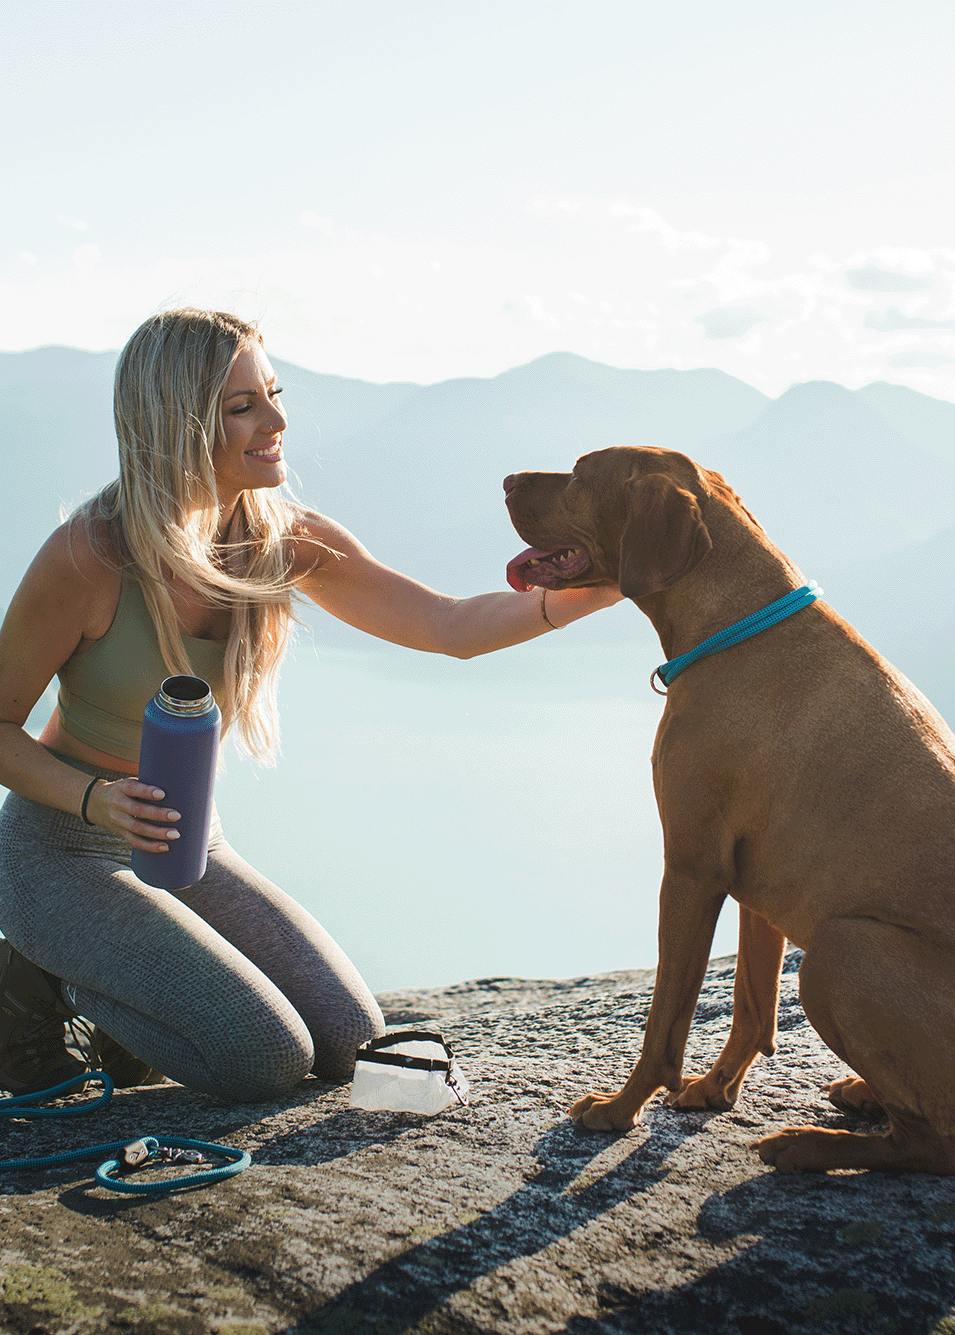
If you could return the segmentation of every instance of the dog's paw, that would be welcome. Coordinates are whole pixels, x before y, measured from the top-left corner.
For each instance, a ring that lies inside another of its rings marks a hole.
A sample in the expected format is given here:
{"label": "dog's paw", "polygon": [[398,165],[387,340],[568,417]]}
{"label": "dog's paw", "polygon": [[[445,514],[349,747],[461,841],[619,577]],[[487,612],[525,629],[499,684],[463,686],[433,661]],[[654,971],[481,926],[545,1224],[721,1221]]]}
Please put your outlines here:
{"label": "dog's paw", "polygon": [[885,1110],[872,1093],[866,1082],[858,1077],[851,1077],[830,1083],[822,1088],[833,1105],[843,1113],[877,1123],[886,1117]]}
{"label": "dog's paw", "polygon": [[911,1123],[904,1134],[862,1133],[814,1127],[789,1127],[752,1145],[763,1161],[786,1173],[868,1169],[883,1172],[915,1172],[937,1174],[955,1174],[955,1137],[939,1135],[925,1121]]}
{"label": "dog's paw", "polygon": [[683,1078],[681,1088],[668,1096],[667,1102],[670,1107],[688,1111],[696,1110],[727,1111],[733,1107],[736,1101],[736,1092],[729,1089],[710,1072],[701,1077],[688,1076]]}
{"label": "dog's paw", "polygon": [[752,1143],[749,1148],[755,1149],[763,1162],[783,1173],[795,1173],[809,1171],[825,1171],[819,1151],[819,1131],[814,1127],[788,1127],[778,1133]]}
{"label": "dog's paw", "polygon": [[615,1095],[600,1092],[586,1095],[570,1108],[569,1114],[576,1124],[589,1130],[602,1131],[628,1131],[639,1121],[640,1107],[635,1110],[624,1105],[619,1094]]}

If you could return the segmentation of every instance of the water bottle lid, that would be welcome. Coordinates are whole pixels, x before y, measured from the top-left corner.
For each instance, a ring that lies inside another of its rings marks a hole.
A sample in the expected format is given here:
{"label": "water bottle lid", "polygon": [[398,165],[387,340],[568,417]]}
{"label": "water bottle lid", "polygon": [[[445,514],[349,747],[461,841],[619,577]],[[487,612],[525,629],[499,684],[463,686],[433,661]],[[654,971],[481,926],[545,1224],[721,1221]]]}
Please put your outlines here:
{"label": "water bottle lid", "polygon": [[155,698],[158,707],[168,714],[179,716],[199,716],[207,713],[215,708],[215,701],[209,684],[200,678],[186,675],[177,675],[164,680]]}

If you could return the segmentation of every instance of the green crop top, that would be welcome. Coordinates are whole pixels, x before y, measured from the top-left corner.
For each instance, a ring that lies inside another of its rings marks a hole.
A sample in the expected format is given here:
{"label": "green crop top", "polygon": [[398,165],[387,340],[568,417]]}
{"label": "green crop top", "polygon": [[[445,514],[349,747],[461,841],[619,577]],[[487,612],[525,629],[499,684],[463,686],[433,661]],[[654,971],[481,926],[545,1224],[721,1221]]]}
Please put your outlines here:
{"label": "green crop top", "polygon": [[[124,578],[115,616],[107,632],[84,651],[73,654],[59,671],[58,713],[64,729],[83,743],[107,754],[135,762],[139,757],[143,711],[169,673],[161,657],[156,630],[145,604],[139,582]],[[184,645],[195,674],[208,682],[217,701],[223,697],[225,641],[182,636]]]}

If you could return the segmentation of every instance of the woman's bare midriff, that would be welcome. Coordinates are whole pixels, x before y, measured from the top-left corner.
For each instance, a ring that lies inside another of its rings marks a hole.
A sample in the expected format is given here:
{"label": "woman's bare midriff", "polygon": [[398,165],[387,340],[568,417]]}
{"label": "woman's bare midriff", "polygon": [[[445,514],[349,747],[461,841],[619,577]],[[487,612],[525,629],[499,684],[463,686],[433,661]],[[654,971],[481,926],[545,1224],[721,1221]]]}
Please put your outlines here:
{"label": "woman's bare midriff", "polygon": [[54,713],[44,728],[38,739],[47,748],[90,765],[134,776],[138,774],[138,763],[104,753],[86,745],[66,731],[61,722],[58,713]]}

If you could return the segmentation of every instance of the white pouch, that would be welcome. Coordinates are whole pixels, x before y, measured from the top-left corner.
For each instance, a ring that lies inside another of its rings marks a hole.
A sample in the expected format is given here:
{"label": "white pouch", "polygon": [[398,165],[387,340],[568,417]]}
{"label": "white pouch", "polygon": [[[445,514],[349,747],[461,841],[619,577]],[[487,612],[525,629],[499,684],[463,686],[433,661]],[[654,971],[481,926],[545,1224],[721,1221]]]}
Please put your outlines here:
{"label": "white pouch", "polygon": [[433,1115],[454,1104],[466,1105],[469,1086],[442,1035],[431,1032],[411,1030],[396,1030],[362,1045],[358,1050],[349,1106],[370,1110],[406,1111],[426,1115]]}

